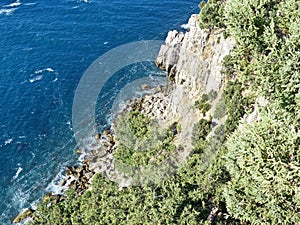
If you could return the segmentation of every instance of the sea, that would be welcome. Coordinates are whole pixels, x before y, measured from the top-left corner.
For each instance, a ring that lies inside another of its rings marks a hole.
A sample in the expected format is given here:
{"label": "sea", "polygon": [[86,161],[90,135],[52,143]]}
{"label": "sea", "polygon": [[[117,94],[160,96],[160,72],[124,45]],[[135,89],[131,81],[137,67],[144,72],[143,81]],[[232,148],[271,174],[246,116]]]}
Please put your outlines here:
{"label": "sea", "polygon": [[[78,164],[80,160],[76,152],[78,144],[75,138],[72,120],[72,109],[75,93],[81,78],[92,63],[102,55],[120,46],[139,41],[150,40],[164,41],[169,30],[183,30],[191,14],[199,12],[199,0],[113,0],[109,1],[97,0],[0,0],[0,223],[5,225],[24,208],[31,207],[49,191],[60,193],[59,185],[63,177],[66,166]],[[121,89],[133,80],[151,76],[163,76],[162,72],[155,67],[154,62],[142,65],[133,65],[125,67],[121,70],[107,82],[109,94],[98,97],[96,110],[97,126],[100,130],[108,126],[111,121],[111,111],[112,103]]]}

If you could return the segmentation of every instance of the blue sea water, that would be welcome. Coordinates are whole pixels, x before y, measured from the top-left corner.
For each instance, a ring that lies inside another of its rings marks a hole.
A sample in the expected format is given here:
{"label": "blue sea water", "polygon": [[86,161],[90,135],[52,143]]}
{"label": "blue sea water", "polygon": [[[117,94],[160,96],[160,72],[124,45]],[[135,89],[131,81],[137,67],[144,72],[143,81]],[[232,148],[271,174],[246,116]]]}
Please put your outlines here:
{"label": "blue sea water", "polygon": [[[78,161],[78,157],[75,153],[76,143],[72,129],[72,105],[75,91],[81,77],[90,64],[104,53],[120,45],[141,40],[164,40],[169,29],[180,29],[180,25],[186,23],[190,15],[199,11],[198,6],[199,0],[130,0],[126,1],[116,0],[109,1],[99,0],[54,0],[50,1],[42,0],[0,0],[0,7],[0,223],[9,224],[10,219],[22,209],[30,206],[46,192],[54,189],[53,183],[58,183],[65,166],[74,164]],[[98,116],[99,121],[103,124],[107,123],[106,113],[108,109],[103,109]],[[148,66],[145,73],[157,73],[156,68]],[[109,104],[98,102],[103,107],[109,107]],[[123,79],[117,79],[109,82],[116,82]],[[109,101],[104,99],[100,97],[100,101]],[[133,70],[128,68],[127,74]],[[126,80],[131,80],[125,76]]]}

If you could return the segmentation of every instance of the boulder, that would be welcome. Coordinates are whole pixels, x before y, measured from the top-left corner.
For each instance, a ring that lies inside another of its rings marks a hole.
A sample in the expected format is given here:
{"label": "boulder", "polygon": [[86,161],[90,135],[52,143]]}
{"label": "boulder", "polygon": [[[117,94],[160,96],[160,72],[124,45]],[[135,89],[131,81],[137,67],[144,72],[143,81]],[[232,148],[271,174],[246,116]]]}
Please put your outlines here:
{"label": "boulder", "polygon": [[52,195],[51,198],[51,202],[52,204],[56,204],[60,202],[61,200],[62,195],[56,194],[57,195]]}
{"label": "boulder", "polygon": [[109,131],[108,130],[104,130],[103,132],[103,136],[104,134],[105,136],[109,134]]}
{"label": "boulder", "polygon": [[68,189],[74,189],[75,191],[76,187],[76,181],[74,180],[72,181],[71,182],[68,187],[70,188]]}
{"label": "boulder", "polygon": [[82,151],[79,149],[77,149],[76,152],[78,154],[82,154]]}
{"label": "boulder", "polygon": [[93,177],[94,173],[92,172],[88,172],[90,173],[86,173],[85,176],[86,177],[88,181]]}
{"label": "boulder", "polygon": [[102,137],[101,136],[100,134],[96,134],[95,137],[96,140],[98,140]]}
{"label": "boulder", "polygon": [[52,195],[52,194],[53,193],[49,192],[45,194],[42,200],[42,203],[46,203],[45,202],[50,200]]}
{"label": "boulder", "polygon": [[67,181],[65,178],[61,183],[61,186],[65,186]]}
{"label": "boulder", "polygon": [[76,172],[77,166],[74,166],[70,167],[66,167],[66,176],[76,175]]}
{"label": "boulder", "polygon": [[141,87],[142,90],[149,90],[151,88],[150,85],[146,84],[143,84]]}
{"label": "boulder", "polygon": [[27,218],[32,216],[34,212],[34,210],[29,208],[26,208],[26,209],[10,221],[13,223],[19,223]]}

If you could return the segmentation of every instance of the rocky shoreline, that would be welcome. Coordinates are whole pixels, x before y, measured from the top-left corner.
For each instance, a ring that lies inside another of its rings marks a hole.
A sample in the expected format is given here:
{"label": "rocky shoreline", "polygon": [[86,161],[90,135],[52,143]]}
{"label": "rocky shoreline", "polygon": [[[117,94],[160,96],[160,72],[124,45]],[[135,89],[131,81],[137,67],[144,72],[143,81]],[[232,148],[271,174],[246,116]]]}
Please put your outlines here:
{"label": "rocky shoreline", "polygon": [[[212,90],[218,92],[221,88],[223,78],[221,73],[222,67],[222,60],[227,55],[234,46],[233,40],[229,39],[225,39],[221,30],[202,30],[198,25],[199,15],[192,15],[188,24],[188,31],[184,33],[176,31],[169,31],[165,44],[161,48],[156,61],[156,65],[167,72],[169,83],[166,87],[156,87],[157,91],[153,94],[146,95],[142,98],[134,99],[128,102],[124,111],[137,110],[147,115],[152,119],[158,120],[161,125],[165,126],[179,122],[185,132],[180,134],[177,141],[179,143],[185,143],[185,149],[180,156],[183,162],[188,157],[191,147],[191,134],[193,125],[203,116],[194,106],[195,101],[199,100],[201,94],[206,93]],[[113,126],[100,134],[96,134],[93,138],[95,149],[91,150],[87,152],[83,149],[76,150],[77,154],[87,153],[82,161],[82,165],[67,167],[65,172],[66,176],[60,185],[66,190],[75,190],[75,196],[80,196],[87,190],[91,188],[92,181],[95,174],[101,173],[108,177],[110,180],[118,182],[120,188],[130,186],[130,179],[122,180],[114,166],[113,159],[113,154],[117,147],[117,143],[115,138]],[[41,203],[56,204],[67,199],[63,194],[55,195],[51,193],[47,193],[41,201]],[[18,223],[29,217],[34,218],[34,209],[26,209],[11,221],[14,223]],[[145,84],[141,89],[149,89]],[[197,76],[192,76],[189,74],[197,74]]]}

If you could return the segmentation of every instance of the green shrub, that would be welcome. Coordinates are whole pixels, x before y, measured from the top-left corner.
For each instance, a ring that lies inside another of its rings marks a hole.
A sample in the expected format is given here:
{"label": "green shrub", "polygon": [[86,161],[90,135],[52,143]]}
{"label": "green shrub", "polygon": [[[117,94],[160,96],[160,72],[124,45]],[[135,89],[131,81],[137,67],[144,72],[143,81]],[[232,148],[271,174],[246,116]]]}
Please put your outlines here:
{"label": "green shrub", "polygon": [[228,210],[234,217],[253,224],[294,224],[300,222],[300,191],[297,184],[300,182],[299,172],[300,168],[300,153],[299,149],[300,143],[300,138],[299,131],[291,124],[292,118],[280,110],[278,111],[273,108],[269,112],[261,113],[259,122],[249,125],[246,124],[232,135],[229,139],[226,145],[228,149],[226,156],[226,166],[230,174],[231,179],[226,186],[225,191],[225,197]]}
{"label": "green shrub", "polygon": [[207,95],[208,100],[211,101],[215,100],[216,99],[218,94],[217,91],[213,90],[211,90]]}
{"label": "green shrub", "polygon": [[176,147],[173,141],[178,131],[177,128],[177,122],[175,125],[171,126],[166,129],[162,129],[159,124],[155,121],[151,120],[145,115],[138,111],[132,111],[120,116],[117,120],[115,128],[115,133],[116,139],[119,143],[116,152],[114,153],[114,157],[118,162],[123,163],[127,165],[138,166],[144,166],[150,164],[154,164],[166,159],[175,151]]}
{"label": "green shrub", "polygon": [[195,107],[199,109],[203,114],[204,115],[211,109],[211,105],[207,102],[210,100],[209,97],[212,97],[207,94],[203,94],[201,97],[201,99],[196,101],[195,103]]}
{"label": "green shrub", "polygon": [[192,143],[195,144],[200,140],[205,140],[208,134],[211,132],[212,128],[212,123],[211,119],[209,120],[204,119],[202,118],[194,125],[192,133]]}
{"label": "green shrub", "polygon": [[252,102],[251,99],[246,99],[248,98],[243,97],[242,93],[244,89],[241,82],[237,79],[233,80],[235,81],[229,81],[226,85],[222,95],[223,99],[224,97],[227,118],[225,122],[226,132],[228,134],[229,134],[235,130],[239,123],[239,122],[246,112],[246,110],[250,107]]}
{"label": "green shrub", "polygon": [[205,29],[216,28],[220,28],[225,27],[223,19],[224,18],[223,13],[224,15],[224,6],[223,1],[219,0],[208,1],[210,2],[208,3],[207,3],[203,0],[202,0],[199,5],[201,11],[200,12],[200,27]]}
{"label": "green shrub", "polygon": [[226,106],[225,101],[224,99],[220,99],[220,100],[216,105],[215,111],[213,117],[219,119],[223,118],[226,114]]}

